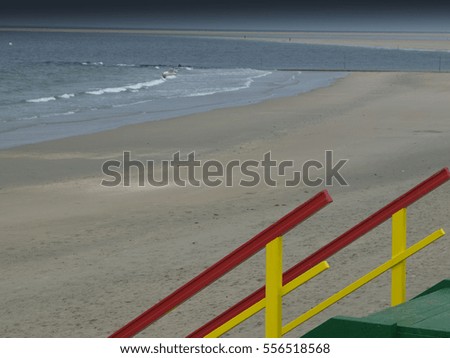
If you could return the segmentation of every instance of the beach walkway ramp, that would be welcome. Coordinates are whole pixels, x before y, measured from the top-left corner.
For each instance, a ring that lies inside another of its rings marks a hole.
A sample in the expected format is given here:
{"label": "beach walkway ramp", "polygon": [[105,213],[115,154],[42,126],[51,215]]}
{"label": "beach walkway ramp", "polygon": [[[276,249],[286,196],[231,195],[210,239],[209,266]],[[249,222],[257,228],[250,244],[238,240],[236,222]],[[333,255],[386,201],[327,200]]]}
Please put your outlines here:
{"label": "beach walkway ramp", "polygon": [[362,318],[357,318],[338,316],[331,318],[306,334],[302,337],[309,338],[429,338],[435,338],[450,337],[450,279],[446,279],[407,302],[372,314]]}

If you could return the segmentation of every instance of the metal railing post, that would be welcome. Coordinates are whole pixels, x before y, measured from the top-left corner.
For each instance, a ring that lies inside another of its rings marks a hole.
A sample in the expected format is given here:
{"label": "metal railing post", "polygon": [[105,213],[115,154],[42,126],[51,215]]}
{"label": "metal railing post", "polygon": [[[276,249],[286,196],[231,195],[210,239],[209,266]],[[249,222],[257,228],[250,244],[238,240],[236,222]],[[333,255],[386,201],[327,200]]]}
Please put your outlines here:
{"label": "metal railing post", "polygon": [[265,321],[265,326],[266,338],[280,338],[282,329],[282,276],[283,272],[282,265],[282,237],[278,237],[266,245],[266,298]]}
{"label": "metal railing post", "polygon": [[[393,214],[392,219],[392,259],[406,250],[407,244],[407,233],[406,229],[407,221],[407,209],[404,208]],[[392,268],[391,275],[391,307],[406,302],[406,259]]]}

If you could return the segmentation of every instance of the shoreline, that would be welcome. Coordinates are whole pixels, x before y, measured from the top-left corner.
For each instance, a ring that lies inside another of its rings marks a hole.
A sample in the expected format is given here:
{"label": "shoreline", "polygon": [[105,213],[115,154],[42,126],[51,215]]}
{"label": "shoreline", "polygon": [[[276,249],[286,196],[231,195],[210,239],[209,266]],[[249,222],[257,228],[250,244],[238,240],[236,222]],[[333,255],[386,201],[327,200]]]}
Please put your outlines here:
{"label": "shoreline", "polygon": [[0,27],[0,32],[63,32],[86,33],[113,33],[140,34],[158,36],[192,36],[253,41],[270,41],[309,44],[326,45],[353,46],[373,48],[415,50],[438,51],[450,51],[450,33],[446,32],[382,32],[338,31],[334,32],[328,31],[249,31],[223,30],[196,30],[148,29],[136,29],[126,28],[122,29],[104,28],[59,28],[37,27],[6,27]]}
{"label": "shoreline", "polygon": [[[328,189],[335,202],[285,236],[285,267],[291,266],[449,163],[450,141],[450,124],[448,120],[448,98],[450,91],[450,73],[380,73],[353,73],[329,86],[295,96],[274,99],[246,106],[220,109],[188,116],[128,126],[104,132],[57,140],[0,151],[0,226],[3,232],[0,248],[2,306],[0,336],[7,337],[105,337],[164,297],[320,190]],[[312,187],[225,187],[107,188],[101,187],[101,164],[106,160],[120,158],[124,150],[132,151],[134,159],[168,159],[176,150],[186,154],[194,149],[201,160],[216,159],[223,163],[233,160],[260,159],[269,149],[277,160],[292,160],[299,164],[309,159],[322,160],[326,149],[333,150],[336,159],[350,159],[342,173],[349,182],[350,186]],[[264,277],[264,256],[258,254],[253,258],[145,331],[141,336],[160,337],[180,337],[189,333],[262,285]],[[387,222],[332,258],[329,270],[285,298],[285,317],[289,320],[390,258],[390,226]],[[362,316],[389,306],[389,275],[384,275],[289,334],[296,338],[326,319],[336,315]],[[408,246],[442,226],[449,232],[450,192],[448,183],[408,209]],[[448,276],[450,270],[448,238],[444,238],[408,261],[408,299]],[[263,336],[262,315],[257,315],[229,333],[234,337]]]}
{"label": "shoreline", "polygon": [[[209,111],[218,108],[225,108],[250,104],[266,100],[271,96],[257,96],[250,93],[251,99],[247,100],[249,93],[243,93],[239,99],[230,97],[227,104],[213,99],[209,105],[207,101],[194,103],[195,109],[189,108],[171,109],[170,113],[164,115],[151,113],[147,105],[132,106],[124,105],[120,110],[112,108],[104,109],[100,116],[96,111],[95,115],[88,112],[78,113],[78,110],[65,112],[57,115],[53,113],[43,116],[50,118],[69,115],[65,124],[64,121],[52,127],[35,127],[35,122],[23,127],[8,131],[14,133],[12,139],[0,132],[1,149],[12,148],[30,143],[29,138],[34,137],[31,143],[35,143],[54,139],[80,135],[117,128],[125,125],[182,116],[199,112],[200,106],[202,111]],[[265,32],[249,31],[245,32],[227,31],[207,31],[123,29],[56,28],[9,28],[3,27],[0,31],[4,31],[82,32],[131,33],[143,33],[151,35],[186,36],[192,36],[222,38],[231,38],[240,40],[273,41],[277,42],[291,40],[288,36],[297,36],[292,39],[292,43],[321,43],[325,41],[338,41],[342,46],[361,47],[372,47],[363,41],[371,41],[379,36],[392,37],[398,36],[410,38],[425,36],[432,38],[442,38],[446,34],[428,33],[396,33],[326,32]],[[282,68],[271,71],[280,73],[291,71],[315,73],[320,76],[325,73],[357,73],[379,72],[379,70],[372,71],[353,69],[348,71],[345,67],[345,55],[343,67],[317,70],[307,68]],[[299,92],[300,88],[295,91],[290,89],[281,91],[277,96],[286,96],[296,95],[292,92]],[[92,122],[92,128],[88,130],[83,126],[77,124],[86,121]],[[435,71],[429,70],[422,73],[441,73],[441,61]],[[433,46],[434,41],[425,40],[426,46]],[[34,132],[38,131],[43,138],[37,139]],[[306,91],[316,88],[313,83]],[[386,72],[396,73],[396,70],[387,70]],[[41,120],[40,115],[32,116]],[[439,51],[437,46],[431,51]],[[52,93],[52,98],[59,97]],[[129,120],[122,120],[128,116]],[[362,41],[359,37],[366,38]],[[169,105],[164,104],[164,109]],[[91,117],[96,119],[91,121]],[[410,71],[415,73],[419,71]]]}
{"label": "shoreline", "polygon": [[[247,88],[234,91],[220,92],[205,96],[193,97],[178,97],[178,102],[185,103],[178,108],[175,106],[164,111],[158,111],[165,103],[156,103],[152,100],[145,101],[135,104],[123,105],[119,108],[108,108],[91,113],[87,111],[79,114],[74,112],[66,122],[62,121],[57,126],[52,124],[40,130],[47,129],[52,134],[40,134],[41,137],[34,137],[30,143],[30,138],[33,134],[34,127],[17,129],[12,133],[8,131],[0,134],[0,150],[13,149],[24,145],[40,143],[57,139],[62,139],[76,136],[92,134],[120,128],[129,125],[165,120],[208,112],[218,109],[240,107],[259,103],[272,99],[295,96],[312,91],[319,88],[330,86],[337,80],[349,74],[343,71],[320,71],[320,74],[316,74],[312,71],[301,71],[297,70],[283,71],[273,70],[275,71],[267,71],[263,77],[270,77],[271,81],[252,79],[253,84]],[[292,75],[290,84],[286,82],[283,86],[275,84],[279,81],[285,80]],[[171,105],[168,99],[164,105]],[[270,86],[270,91],[266,88],[261,86]],[[281,75],[281,72],[293,72],[288,73]]]}

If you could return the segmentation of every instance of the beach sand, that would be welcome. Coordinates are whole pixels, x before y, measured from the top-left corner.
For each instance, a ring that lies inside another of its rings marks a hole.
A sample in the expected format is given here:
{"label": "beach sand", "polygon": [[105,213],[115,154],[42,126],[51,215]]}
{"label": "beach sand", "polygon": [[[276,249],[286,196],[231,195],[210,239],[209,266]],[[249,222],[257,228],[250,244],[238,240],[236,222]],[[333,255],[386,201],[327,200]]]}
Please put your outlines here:
{"label": "beach sand", "polygon": [[[101,187],[101,164],[107,160],[121,158],[123,151],[130,151],[133,159],[171,159],[173,153],[180,150],[183,156],[194,150],[199,160],[217,159],[225,163],[235,159],[260,159],[270,150],[274,159],[295,161],[299,167],[307,159],[324,160],[325,150],[333,150],[335,160],[349,159],[341,172],[350,186],[333,185],[327,188],[335,201],[284,238],[284,265],[288,268],[449,163],[450,143],[449,99],[450,91],[450,74],[404,73],[353,73],[330,86],[297,96],[277,99],[242,107],[224,109],[162,121],[129,126],[105,132],[53,141],[0,151],[0,271],[2,275],[0,282],[0,337],[103,337],[107,336],[323,188],[277,186],[196,188],[192,187]],[[264,256],[261,252],[144,331],[139,337],[183,337],[262,285],[264,281]],[[284,319],[286,323],[388,259],[390,255],[390,226],[387,222],[328,260],[332,268],[284,298]],[[290,333],[289,337],[298,337],[327,318],[337,315],[363,316],[390,305],[390,274],[385,274]],[[408,298],[450,276],[450,240],[445,237],[408,260]],[[408,209],[408,245],[416,242],[440,227],[450,231],[450,182]],[[234,337],[262,337],[264,333],[263,312],[228,333]]]}

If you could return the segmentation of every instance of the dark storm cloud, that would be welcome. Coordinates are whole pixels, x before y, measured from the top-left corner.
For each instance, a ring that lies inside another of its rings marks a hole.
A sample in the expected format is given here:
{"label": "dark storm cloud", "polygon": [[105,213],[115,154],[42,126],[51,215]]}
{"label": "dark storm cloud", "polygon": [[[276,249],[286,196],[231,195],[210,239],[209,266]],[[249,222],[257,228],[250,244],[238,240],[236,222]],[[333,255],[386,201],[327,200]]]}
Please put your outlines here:
{"label": "dark storm cloud", "polygon": [[135,0],[77,0],[47,0],[33,1],[14,0],[0,2],[0,26],[80,26],[84,27],[159,28],[239,29],[292,30],[404,30],[447,31],[450,25],[450,5],[443,5],[435,0],[419,3],[409,1],[373,2],[318,0],[302,1],[274,0],[270,1],[242,0],[215,1],[195,0],[187,1],[171,0],[149,1]]}
{"label": "dark storm cloud", "polygon": [[377,11],[381,12],[398,11],[438,11],[450,7],[436,1],[430,1],[419,3],[408,1],[398,1],[384,2],[374,1],[370,2],[352,1],[313,0],[309,1],[290,1],[286,0],[258,1],[254,0],[210,1],[201,0],[183,1],[176,0],[166,1],[110,0],[93,0],[63,1],[59,0],[25,1],[19,0],[15,1],[1,1],[0,10],[17,13],[34,11],[67,12],[113,12],[119,10],[125,10],[129,12],[150,11],[171,11],[179,13],[194,11],[207,12],[212,11],[241,12],[264,11],[269,9],[275,11],[305,11],[309,12],[322,11],[336,12],[345,11]]}

